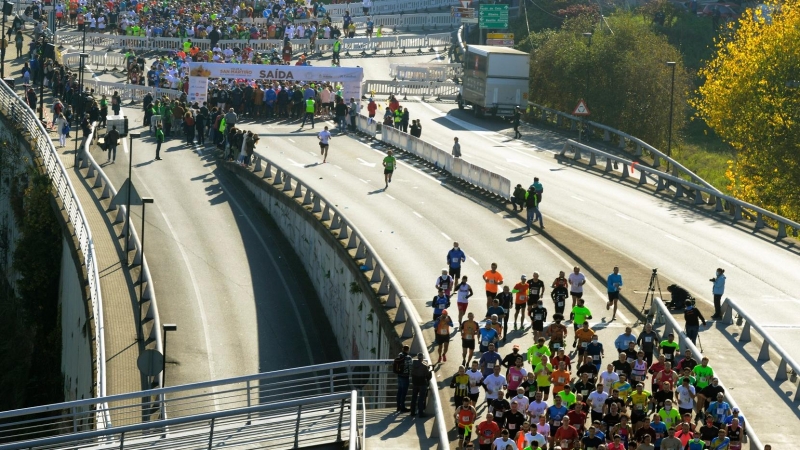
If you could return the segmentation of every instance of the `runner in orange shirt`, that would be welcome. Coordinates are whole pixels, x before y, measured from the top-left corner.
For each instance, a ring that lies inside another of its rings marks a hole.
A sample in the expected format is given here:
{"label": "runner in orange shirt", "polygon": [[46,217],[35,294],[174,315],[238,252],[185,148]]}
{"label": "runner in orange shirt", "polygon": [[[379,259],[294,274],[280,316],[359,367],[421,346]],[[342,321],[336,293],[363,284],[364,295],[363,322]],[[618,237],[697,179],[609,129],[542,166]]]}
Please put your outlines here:
{"label": "runner in orange shirt", "polygon": [[[521,281],[514,286],[513,291],[515,294],[515,306],[514,325],[514,329],[517,330],[517,319],[520,314],[520,312],[525,310],[527,303],[529,287],[526,275],[522,274],[521,277]],[[523,316],[520,324],[520,328],[524,328],[524,321],[525,313],[523,312]]]}
{"label": "runner in orange shirt", "polygon": [[470,400],[467,396],[462,399],[463,404],[458,407],[454,415],[457,424],[458,440],[458,449],[462,449],[464,446],[464,442],[469,443],[477,413],[475,408],[470,404]]}
{"label": "runner in orange shirt", "polygon": [[487,413],[486,420],[477,426],[479,445],[481,450],[486,449],[490,449],[494,440],[500,436],[500,428],[497,422],[494,421],[494,417],[492,413]]}
{"label": "runner in orange shirt", "polygon": [[485,282],[485,286],[487,301],[487,305],[486,303],[487,311],[492,305],[492,301],[498,293],[498,286],[503,285],[503,277],[497,270],[497,263],[491,263],[491,269],[483,274],[483,279]]}
{"label": "runner in orange shirt", "polygon": [[567,370],[565,362],[561,361],[559,364],[558,369],[554,371],[550,374],[550,378],[552,386],[552,391],[554,396],[556,395],[564,389],[564,386],[570,382],[570,372]]}

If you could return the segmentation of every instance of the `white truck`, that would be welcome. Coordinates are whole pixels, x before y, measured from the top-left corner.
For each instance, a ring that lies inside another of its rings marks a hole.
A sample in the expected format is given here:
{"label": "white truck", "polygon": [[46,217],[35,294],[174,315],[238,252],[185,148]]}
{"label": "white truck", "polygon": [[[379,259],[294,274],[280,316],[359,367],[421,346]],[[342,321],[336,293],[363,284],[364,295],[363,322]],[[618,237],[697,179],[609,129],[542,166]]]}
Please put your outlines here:
{"label": "white truck", "polygon": [[529,76],[530,54],[505,47],[469,45],[464,58],[464,67],[461,90],[457,97],[458,109],[464,109],[466,105],[472,107],[475,117],[481,117],[485,115],[498,116],[508,116],[512,115],[516,106],[521,107],[524,111],[527,105],[529,85]]}

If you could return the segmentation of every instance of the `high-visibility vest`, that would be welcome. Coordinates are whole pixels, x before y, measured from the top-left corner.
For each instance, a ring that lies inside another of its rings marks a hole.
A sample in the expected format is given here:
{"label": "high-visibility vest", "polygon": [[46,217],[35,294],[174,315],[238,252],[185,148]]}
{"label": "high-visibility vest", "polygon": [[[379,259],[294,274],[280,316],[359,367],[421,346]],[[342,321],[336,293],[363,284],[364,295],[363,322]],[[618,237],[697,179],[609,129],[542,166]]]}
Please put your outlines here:
{"label": "high-visibility vest", "polygon": [[333,45],[333,51],[335,52],[340,52],[341,42],[337,40]]}
{"label": "high-visibility vest", "polygon": [[306,112],[309,113],[314,113],[315,111],[315,101],[312,99],[307,99],[306,102]]}

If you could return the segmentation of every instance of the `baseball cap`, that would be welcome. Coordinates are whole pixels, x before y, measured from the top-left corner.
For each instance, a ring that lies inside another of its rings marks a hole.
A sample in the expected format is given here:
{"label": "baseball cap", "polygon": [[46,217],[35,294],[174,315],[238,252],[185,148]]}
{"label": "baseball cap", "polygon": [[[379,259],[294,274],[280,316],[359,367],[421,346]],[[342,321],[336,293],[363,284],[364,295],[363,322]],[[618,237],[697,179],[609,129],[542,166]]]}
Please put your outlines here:
{"label": "baseball cap", "polygon": [[523,274],[522,276],[521,274],[521,279],[527,279],[527,276]]}

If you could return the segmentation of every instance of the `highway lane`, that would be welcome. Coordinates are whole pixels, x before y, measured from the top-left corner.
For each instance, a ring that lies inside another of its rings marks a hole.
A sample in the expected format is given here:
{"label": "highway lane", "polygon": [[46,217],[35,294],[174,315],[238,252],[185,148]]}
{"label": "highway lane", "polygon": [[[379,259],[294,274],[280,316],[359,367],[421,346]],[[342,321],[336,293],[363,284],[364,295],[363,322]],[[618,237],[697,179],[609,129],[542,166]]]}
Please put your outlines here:
{"label": "highway lane", "polygon": [[[800,267],[796,246],[773,242],[768,238],[741,230],[701,213],[612,180],[601,180],[597,174],[559,163],[551,154],[561,149],[563,138],[550,131],[532,130],[535,146],[510,139],[511,131],[507,123],[499,121],[475,120],[466,112],[460,112],[450,103],[410,103],[411,116],[423,121],[423,139],[449,150],[454,136],[460,136],[464,159],[500,172],[511,179],[513,185],[520,183],[526,186],[538,175],[544,184],[545,192],[542,207],[546,221],[553,220],[591,235],[597,240],[623,252],[647,266],[659,268],[665,293],[666,279],[673,280],[687,288],[697,297],[705,301],[712,300],[710,279],[718,266],[724,268],[728,278],[726,295],[745,302],[751,315],[761,323],[776,325],[797,325],[797,320],[790,315],[776,314],[777,310],[794,307],[800,303],[787,280],[793,279]],[[790,344],[800,335],[795,335],[784,341],[785,335],[781,334],[780,339],[800,357],[800,349]]]}
{"label": "highway lane", "polygon": [[[167,354],[168,384],[173,385],[243,375],[338,360],[338,350],[321,339],[331,330],[325,319],[319,320],[309,327],[309,311],[315,311],[319,301],[303,271],[297,256],[285,242],[276,226],[263,217],[237,186],[217,169],[209,153],[185,147],[175,139],[164,144],[161,161],[154,161],[155,144],[148,132],[135,141],[133,149],[133,180],[140,195],[153,197],[156,203],[147,209],[145,237],[145,249],[159,302],[162,323],[178,323],[178,331],[169,335]],[[127,138],[124,146],[119,145],[116,164],[105,164],[104,169],[118,188],[127,176],[129,151]],[[140,234],[140,207],[132,207],[133,220]],[[134,124],[140,123],[141,115],[134,111],[124,110]],[[95,151],[97,161],[105,161],[103,152]]]}

